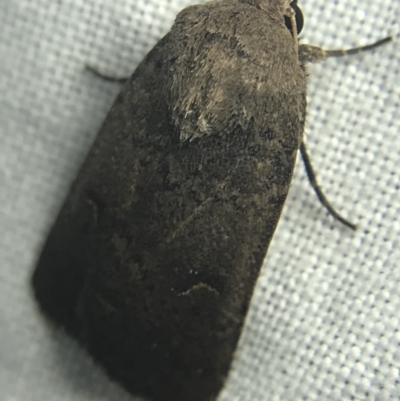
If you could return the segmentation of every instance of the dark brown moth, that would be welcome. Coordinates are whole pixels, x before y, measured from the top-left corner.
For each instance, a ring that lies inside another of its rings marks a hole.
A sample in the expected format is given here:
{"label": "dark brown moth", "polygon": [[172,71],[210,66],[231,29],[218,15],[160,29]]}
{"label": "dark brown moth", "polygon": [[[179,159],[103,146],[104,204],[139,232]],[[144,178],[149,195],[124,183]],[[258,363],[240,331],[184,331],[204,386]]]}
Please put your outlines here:
{"label": "dark brown moth", "polygon": [[296,26],[301,23],[301,13],[296,3],[288,0],[219,0],[189,7],[180,12],[171,30],[150,52],[126,83],[107,117],[46,242],[33,277],[35,295],[44,313],[78,340],[113,379],[119,382],[129,391],[155,401],[215,401],[227,376],[257,278],[286,199],[298,150],[302,153],[310,180],[322,202],[334,216],[352,227],[333,210],[318,187],[303,140],[306,111],[307,63],[342,54],[298,43]]}

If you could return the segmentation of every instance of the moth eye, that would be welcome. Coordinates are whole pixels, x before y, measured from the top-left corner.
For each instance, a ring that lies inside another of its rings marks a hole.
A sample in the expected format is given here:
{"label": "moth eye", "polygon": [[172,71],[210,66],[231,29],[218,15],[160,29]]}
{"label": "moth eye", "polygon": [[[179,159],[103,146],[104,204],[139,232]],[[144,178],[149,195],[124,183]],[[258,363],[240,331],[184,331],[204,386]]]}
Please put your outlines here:
{"label": "moth eye", "polygon": [[[295,12],[295,16],[297,28],[297,34],[300,34],[304,24],[304,18],[301,10],[297,4],[297,0],[290,2],[290,5],[294,11]],[[285,16],[284,18],[286,27],[292,32],[292,27],[291,22],[289,18]]]}

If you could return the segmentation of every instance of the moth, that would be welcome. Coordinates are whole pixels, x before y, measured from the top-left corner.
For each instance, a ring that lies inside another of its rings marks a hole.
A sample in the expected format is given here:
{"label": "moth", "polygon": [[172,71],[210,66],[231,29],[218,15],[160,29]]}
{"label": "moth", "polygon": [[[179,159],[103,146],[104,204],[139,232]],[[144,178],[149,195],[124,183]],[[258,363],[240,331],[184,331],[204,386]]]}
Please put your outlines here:
{"label": "moth", "polygon": [[298,151],[302,154],[310,181],[322,203],[332,215],[350,227],[355,227],[333,209],[319,187],[304,142],[306,111],[307,63],[370,49],[387,42],[388,38],[369,46],[348,51],[328,51],[298,42],[298,31],[303,21],[296,0],[217,0],[188,7],[179,13],[171,29],[150,52],[125,84],[110,111],[75,181],[45,244],[32,278],[35,296],[43,312],[80,342],[109,375],[133,394],[155,401],[215,401],[227,377],[257,279],[287,196]]}

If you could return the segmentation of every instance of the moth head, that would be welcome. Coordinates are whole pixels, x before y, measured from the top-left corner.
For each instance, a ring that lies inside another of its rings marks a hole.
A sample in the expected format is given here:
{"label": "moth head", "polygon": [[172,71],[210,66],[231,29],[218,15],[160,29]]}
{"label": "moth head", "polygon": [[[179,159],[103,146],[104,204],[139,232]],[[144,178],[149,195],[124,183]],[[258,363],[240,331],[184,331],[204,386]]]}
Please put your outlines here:
{"label": "moth head", "polygon": [[262,10],[266,11],[273,19],[282,21],[282,14],[286,27],[290,32],[297,46],[298,42],[297,36],[301,31],[303,27],[304,23],[304,18],[301,10],[297,3],[297,0],[238,0],[244,2]]}
{"label": "moth head", "polygon": [[[300,8],[297,3],[297,0],[295,0],[290,3],[290,6],[294,12],[294,19],[296,27],[296,35],[299,35],[304,25],[304,19],[303,14]],[[285,24],[286,26],[292,34],[293,36],[293,22],[292,24],[293,19],[287,16],[284,16]]]}

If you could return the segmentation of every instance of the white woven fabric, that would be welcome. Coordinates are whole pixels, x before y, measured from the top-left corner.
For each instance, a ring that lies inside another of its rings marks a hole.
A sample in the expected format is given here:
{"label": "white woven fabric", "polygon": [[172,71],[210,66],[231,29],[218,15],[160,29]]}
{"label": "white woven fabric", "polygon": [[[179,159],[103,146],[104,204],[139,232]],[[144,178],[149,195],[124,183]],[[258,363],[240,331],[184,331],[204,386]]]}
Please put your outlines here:
{"label": "white woven fabric", "polygon": [[[235,363],[220,401],[295,401],[400,400],[400,201],[399,188],[400,140],[400,45],[398,41],[371,52],[342,59],[333,59],[311,68],[307,137],[312,158],[322,184],[331,201],[343,214],[359,224],[359,230],[354,233],[334,221],[319,204],[307,181],[302,164],[298,164],[289,198],[257,286]],[[1,0],[0,7],[0,258],[0,398],[4,401],[127,401],[133,398],[110,380],[71,339],[49,325],[38,312],[29,288],[29,279],[45,236],[87,151],[119,89],[118,85],[101,81],[83,69],[87,62],[109,74],[129,75],[152,46],[170,27],[178,11],[190,2],[183,0]],[[396,0],[303,0],[302,6],[306,19],[302,41],[331,48],[349,47],[374,41],[390,34],[400,21],[400,2]]]}

